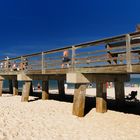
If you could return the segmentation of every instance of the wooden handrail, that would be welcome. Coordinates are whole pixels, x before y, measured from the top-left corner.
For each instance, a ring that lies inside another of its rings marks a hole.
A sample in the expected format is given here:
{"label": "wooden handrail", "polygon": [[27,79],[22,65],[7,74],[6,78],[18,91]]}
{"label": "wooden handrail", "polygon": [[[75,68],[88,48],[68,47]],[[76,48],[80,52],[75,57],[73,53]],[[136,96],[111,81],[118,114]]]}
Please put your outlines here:
{"label": "wooden handrail", "polygon": [[[110,42],[121,41],[121,40],[125,40],[125,38],[126,34],[121,35],[108,38],[106,38],[102,39],[89,42],[83,43],[66,47],[59,48],[46,51],[42,52],[45,54],[49,53],[53,53],[65,50],[69,50],[72,49],[73,46],[75,47],[75,49],[88,47],[89,46],[104,44],[106,44]],[[35,56],[37,55],[41,55],[43,53],[41,52],[37,53],[35,53],[21,56],[23,57],[23,58]],[[130,36],[135,37],[140,36],[140,32],[132,32],[134,33],[129,33]],[[8,59],[11,60],[19,59],[22,57],[20,56],[17,57]],[[5,60],[1,60],[0,62],[4,61]]]}
{"label": "wooden handrail", "polygon": [[[12,62],[13,61],[18,61],[19,64],[24,62],[24,58],[27,58],[27,61],[33,66],[42,66],[38,68],[43,71],[41,72],[44,73],[44,70],[47,69],[47,66],[51,66],[55,65],[57,67],[59,66],[61,69],[61,64],[63,56],[57,57],[49,54],[64,52],[62,51],[66,50],[70,50],[71,52],[71,67],[73,68],[78,64],[85,64],[86,62],[86,58],[90,63],[103,62],[103,61],[106,62],[114,60],[119,60],[119,56],[113,55],[113,54],[117,54],[126,53],[131,56],[131,52],[138,53],[139,53],[140,50],[131,50],[132,48],[133,47],[140,44],[140,39],[136,39],[136,37],[140,37],[140,32],[133,32],[135,33],[126,34],[129,35],[129,43],[127,40],[126,35],[122,35],[109,38],[102,39],[76,45],[72,46],[65,47],[61,48],[54,49],[43,52],[36,53],[22,56],[9,59],[8,61]],[[77,51],[76,50],[80,48],[90,47],[89,46],[94,47],[92,46],[96,47],[96,50],[88,52],[80,52],[76,53]],[[128,57],[126,58],[130,70],[131,62],[129,57]],[[103,44],[105,45],[100,47],[102,47],[102,49],[98,49],[98,46]],[[109,49],[105,47],[108,43],[111,49]],[[108,53],[112,54],[112,57],[113,58],[108,57]],[[0,62],[6,62],[6,60],[1,60]],[[82,55],[87,55],[86,57],[82,57]],[[127,47],[126,47],[126,44],[131,47]],[[85,62],[82,62],[83,59]],[[54,62],[53,60],[52,58],[54,58]]]}

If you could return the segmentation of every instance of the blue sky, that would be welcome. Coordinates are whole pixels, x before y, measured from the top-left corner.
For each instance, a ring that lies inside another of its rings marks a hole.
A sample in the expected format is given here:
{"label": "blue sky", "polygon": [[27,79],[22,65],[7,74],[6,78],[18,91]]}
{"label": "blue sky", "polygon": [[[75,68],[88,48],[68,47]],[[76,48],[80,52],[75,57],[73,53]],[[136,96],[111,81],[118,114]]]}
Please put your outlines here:
{"label": "blue sky", "polygon": [[7,54],[9,57],[13,57],[21,55],[43,51],[48,51],[46,50],[57,48],[94,40],[95,39],[100,39],[100,38],[113,36],[135,31],[136,24],[140,23],[140,7],[139,9],[140,1],[138,0],[77,0],[0,0],[0,5],[0,58],[4,58]]}

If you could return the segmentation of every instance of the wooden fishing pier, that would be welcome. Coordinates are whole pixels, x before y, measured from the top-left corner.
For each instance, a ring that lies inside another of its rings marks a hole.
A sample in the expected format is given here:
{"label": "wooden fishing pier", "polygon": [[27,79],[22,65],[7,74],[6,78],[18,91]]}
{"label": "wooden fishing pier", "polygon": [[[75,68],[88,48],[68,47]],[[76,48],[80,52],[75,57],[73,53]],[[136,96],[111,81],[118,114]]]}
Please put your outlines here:
{"label": "wooden fishing pier", "polygon": [[[135,33],[126,34],[114,37],[102,39],[76,45],[70,46],[64,48],[60,48],[53,50],[49,50],[44,52],[26,55],[18,57],[0,61],[0,97],[2,94],[3,80],[8,79],[10,92],[14,95],[18,95],[18,81],[25,81],[22,89],[22,93],[21,102],[27,102],[32,88],[32,80],[42,80],[42,99],[45,100],[49,99],[49,89],[48,80],[58,80],[58,85],[59,93],[61,96],[65,96],[64,83],[65,80],[68,83],[74,83],[75,87],[73,103],[73,108],[72,113],[77,116],[81,117],[84,116],[85,102],[85,95],[87,84],[88,83],[96,82],[96,111],[102,113],[107,112],[107,103],[106,86],[106,82],[114,82],[115,88],[115,96],[117,104],[122,106],[125,102],[124,83],[125,82],[130,80],[130,74],[136,74],[140,73],[140,32],[133,32]],[[62,60],[64,51],[68,51],[70,60],[69,65],[65,64],[66,66],[62,68]]]}

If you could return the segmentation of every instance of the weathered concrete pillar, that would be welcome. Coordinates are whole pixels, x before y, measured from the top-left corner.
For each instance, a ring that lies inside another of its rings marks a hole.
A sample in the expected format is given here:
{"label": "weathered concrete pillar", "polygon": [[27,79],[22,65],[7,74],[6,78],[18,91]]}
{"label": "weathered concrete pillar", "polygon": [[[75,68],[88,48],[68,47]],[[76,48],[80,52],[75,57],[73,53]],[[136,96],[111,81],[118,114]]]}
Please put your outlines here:
{"label": "weathered concrete pillar", "polygon": [[108,112],[107,111],[107,107],[106,92],[106,83],[100,82],[96,82],[96,111],[102,113]]}
{"label": "weathered concrete pillar", "polygon": [[22,95],[21,101],[24,102],[28,102],[30,90],[31,85],[31,81],[25,81],[24,86],[23,84]]}
{"label": "weathered concrete pillar", "polygon": [[2,92],[3,84],[3,80],[0,80],[0,96],[2,96]]}
{"label": "weathered concrete pillar", "polygon": [[12,94],[13,94],[13,85],[12,80],[9,80],[9,93]]}
{"label": "weathered concrete pillar", "polygon": [[124,86],[124,82],[118,81],[116,81],[115,84],[115,95],[116,101],[118,106],[123,106],[125,102],[125,97]]}
{"label": "weathered concrete pillar", "polygon": [[13,93],[14,97],[16,95],[18,95],[18,81],[17,80],[13,80]]}
{"label": "weathered concrete pillar", "polygon": [[86,86],[85,84],[75,84],[74,98],[73,103],[73,113],[72,111],[73,115],[75,115],[79,117],[83,117],[84,115],[85,104],[85,100]]}
{"label": "weathered concrete pillar", "polygon": [[60,79],[62,80],[58,80],[58,88],[59,94],[60,96],[64,96],[65,94],[64,81],[65,80]]}
{"label": "weathered concrete pillar", "polygon": [[49,98],[49,82],[47,81],[42,81],[42,100],[50,99]]}

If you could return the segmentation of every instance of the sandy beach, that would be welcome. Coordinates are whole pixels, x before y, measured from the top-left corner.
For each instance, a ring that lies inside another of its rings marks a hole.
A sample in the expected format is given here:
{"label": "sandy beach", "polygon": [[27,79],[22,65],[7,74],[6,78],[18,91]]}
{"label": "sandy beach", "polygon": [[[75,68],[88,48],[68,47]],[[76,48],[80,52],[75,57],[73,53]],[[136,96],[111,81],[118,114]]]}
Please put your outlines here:
{"label": "sandy beach", "polygon": [[[107,90],[107,95],[109,100],[112,99],[108,103],[110,107],[109,108],[107,113],[96,113],[95,106],[89,110],[82,119],[72,115],[72,102],[60,101],[53,99],[48,100],[44,101],[40,99],[36,100],[35,101],[36,97],[30,96],[30,102],[21,102],[21,96],[13,96],[9,94],[3,94],[0,98],[0,140],[71,140],[69,139],[78,140],[136,140],[140,140],[140,114],[139,116],[140,111],[130,112],[135,108],[139,107],[139,111],[140,109],[140,105],[135,105],[131,106],[131,105],[127,107],[127,111],[125,113],[121,110],[122,111],[117,111],[114,109],[109,109],[112,107],[114,96],[114,90],[115,89],[111,88]],[[94,97],[96,92],[95,89],[87,89],[87,96],[94,96],[90,98],[91,103],[93,99],[93,104],[95,104],[95,100]],[[140,99],[140,89],[137,87],[130,88],[125,88],[126,95],[133,90],[137,90],[138,94],[137,98]],[[73,89],[67,89],[66,92],[69,95],[73,93]],[[54,90],[49,92],[55,93],[58,92]],[[128,109],[131,108],[131,110]]]}

